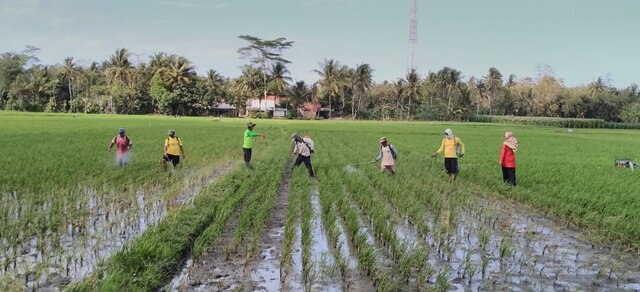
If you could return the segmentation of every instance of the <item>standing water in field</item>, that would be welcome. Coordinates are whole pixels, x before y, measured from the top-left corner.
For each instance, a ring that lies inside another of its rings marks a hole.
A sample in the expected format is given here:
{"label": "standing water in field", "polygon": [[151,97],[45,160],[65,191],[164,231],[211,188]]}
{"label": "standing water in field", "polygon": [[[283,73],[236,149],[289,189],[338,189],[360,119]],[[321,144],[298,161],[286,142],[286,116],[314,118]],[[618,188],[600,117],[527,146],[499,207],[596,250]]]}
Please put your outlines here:
{"label": "standing water in field", "polygon": [[[11,279],[28,289],[50,288],[58,289],[71,282],[90,274],[98,262],[107,258],[131,239],[137,236],[182,205],[190,203],[200,190],[231,169],[231,164],[206,175],[198,174],[184,177],[180,188],[175,195],[167,196],[164,189],[151,187],[127,190],[84,188],[81,192],[71,193],[61,197],[44,199],[32,196],[21,196],[15,193],[0,199],[0,210],[5,222],[2,238],[0,238],[0,278],[5,277]],[[32,222],[21,223],[24,218],[35,218]],[[56,228],[62,229],[54,232],[37,230],[50,230]],[[128,196],[116,192],[129,192]],[[5,234],[17,234],[6,238]]]}

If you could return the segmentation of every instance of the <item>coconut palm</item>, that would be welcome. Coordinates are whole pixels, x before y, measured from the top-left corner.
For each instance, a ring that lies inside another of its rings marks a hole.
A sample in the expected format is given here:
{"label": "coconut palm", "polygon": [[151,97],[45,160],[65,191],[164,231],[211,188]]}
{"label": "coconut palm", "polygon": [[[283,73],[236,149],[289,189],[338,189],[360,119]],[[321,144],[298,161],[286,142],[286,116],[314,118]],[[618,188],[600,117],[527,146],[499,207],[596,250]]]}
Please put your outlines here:
{"label": "coconut palm", "polygon": [[392,83],[393,87],[394,98],[396,101],[396,107],[400,112],[401,110],[401,106],[403,105],[404,99],[406,96],[406,82],[403,78],[399,78],[396,82]]}
{"label": "coconut palm", "polygon": [[607,86],[602,77],[598,77],[598,79],[590,84],[589,89],[590,92],[592,96],[604,93],[607,89]]}
{"label": "coconut palm", "polygon": [[109,60],[106,64],[106,69],[103,71],[110,85],[117,81],[123,84],[126,84],[130,81],[132,72],[131,71],[133,67],[129,59],[130,53],[126,49],[122,48],[117,50],[115,54],[111,56]]}
{"label": "coconut palm", "polygon": [[150,57],[149,68],[151,75],[162,75],[164,71],[168,68],[170,61],[174,57],[162,52],[158,52],[151,56]]}
{"label": "coconut palm", "polygon": [[191,62],[187,59],[183,57],[178,56],[170,59],[168,66],[166,70],[165,76],[170,86],[174,86],[185,85],[190,84],[196,75],[194,68]]}
{"label": "coconut palm", "polygon": [[411,69],[407,74],[406,79],[406,96],[408,100],[407,115],[407,119],[411,119],[411,114],[412,100],[416,99],[420,94],[420,89],[419,85],[420,81],[420,77],[415,69]]}
{"label": "coconut palm", "polygon": [[261,70],[253,66],[249,65],[245,65],[242,70],[242,74],[237,80],[235,89],[236,93],[245,98],[258,96],[260,88],[261,88],[262,76]]}
{"label": "coconut palm", "polygon": [[352,108],[352,118],[356,119],[357,113],[361,110],[362,104],[362,100],[364,96],[370,89],[373,83],[373,70],[369,64],[364,63],[357,66],[353,75],[352,80],[353,91]]}
{"label": "coconut palm", "polygon": [[284,64],[284,63],[279,62],[274,64],[270,70],[270,78],[268,86],[270,90],[274,95],[278,96],[284,94],[289,84],[288,82],[293,79],[289,76],[290,73]]}
{"label": "coconut palm", "polygon": [[211,97],[217,97],[224,89],[225,84],[225,80],[223,76],[215,70],[211,69],[207,71],[205,81],[204,79],[207,93],[206,94]]}
{"label": "coconut palm", "polygon": [[462,73],[458,70],[447,67],[445,67],[436,73],[435,81],[435,85],[439,90],[444,92],[444,94],[447,98],[447,115],[449,115],[452,109],[451,105],[452,99],[454,92],[460,85],[460,80],[462,77]]}
{"label": "coconut palm", "polygon": [[331,118],[332,106],[332,101],[337,95],[341,93],[341,89],[343,81],[341,78],[340,73],[341,66],[339,62],[333,59],[327,60],[325,59],[323,63],[320,64],[321,70],[314,70],[321,78],[319,81],[320,90],[323,94],[327,94],[329,98],[329,118]]}
{"label": "coconut palm", "polygon": [[308,85],[303,81],[298,81],[289,88],[287,94],[290,100],[290,104],[293,110],[297,110],[304,102],[310,101],[312,94],[312,92]]}
{"label": "coconut palm", "polygon": [[492,101],[495,97],[501,88],[503,80],[502,79],[502,75],[497,68],[491,67],[489,70],[488,74],[485,78],[485,82],[487,95],[489,103],[489,114],[492,114]]}
{"label": "coconut palm", "polygon": [[81,76],[79,69],[73,59],[73,57],[67,57],[62,68],[61,77],[61,82],[66,82],[68,87],[69,95],[69,99],[73,101],[73,83],[77,81]]}

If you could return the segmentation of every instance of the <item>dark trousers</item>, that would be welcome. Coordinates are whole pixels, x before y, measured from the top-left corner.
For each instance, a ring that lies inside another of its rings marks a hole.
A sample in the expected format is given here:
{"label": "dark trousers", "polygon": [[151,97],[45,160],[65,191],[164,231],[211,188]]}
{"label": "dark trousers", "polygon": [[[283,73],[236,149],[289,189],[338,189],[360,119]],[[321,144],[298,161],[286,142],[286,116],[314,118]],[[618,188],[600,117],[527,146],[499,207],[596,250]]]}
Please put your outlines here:
{"label": "dark trousers", "polygon": [[247,164],[248,165],[251,160],[252,154],[252,149],[244,148],[243,149],[243,153],[245,164]]}
{"label": "dark trousers", "polygon": [[315,177],[311,162],[311,158],[307,156],[299,155],[297,157],[293,167],[297,167],[302,163],[304,162],[305,166],[308,170],[310,178],[311,177]]}
{"label": "dark trousers", "polygon": [[502,167],[503,177],[504,182],[513,186],[516,186],[516,169],[514,168],[510,168]]}

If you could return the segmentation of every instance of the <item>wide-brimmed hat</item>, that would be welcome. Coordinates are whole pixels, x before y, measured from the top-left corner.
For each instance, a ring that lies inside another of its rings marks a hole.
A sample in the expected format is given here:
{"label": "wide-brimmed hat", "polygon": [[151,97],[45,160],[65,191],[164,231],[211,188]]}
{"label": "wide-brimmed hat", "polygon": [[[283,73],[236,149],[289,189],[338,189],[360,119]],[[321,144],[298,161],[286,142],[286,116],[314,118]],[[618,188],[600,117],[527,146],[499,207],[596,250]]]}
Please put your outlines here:
{"label": "wide-brimmed hat", "polygon": [[385,142],[387,142],[387,138],[385,137],[381,137],[379,140],[380,143]]}
{"label": "wide-brimmed hat", "polygon": [[247,127],[250,128],[252,128],[256,126],[257,125],[251,122],[249,122],[248,124],[247,122]]}
{"label": "wide-brimmed hat", "polygon": [[170,135],[175,134],[175,130],[171,129],[168,131],[168,135]]}

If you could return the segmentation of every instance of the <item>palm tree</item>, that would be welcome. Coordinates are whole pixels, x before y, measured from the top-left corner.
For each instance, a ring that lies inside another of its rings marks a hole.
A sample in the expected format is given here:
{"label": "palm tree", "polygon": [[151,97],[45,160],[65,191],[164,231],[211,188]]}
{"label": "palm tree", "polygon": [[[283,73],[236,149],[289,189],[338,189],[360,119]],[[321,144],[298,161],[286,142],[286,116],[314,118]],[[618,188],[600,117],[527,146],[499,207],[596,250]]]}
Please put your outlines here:
{"label": "palm tree", "polygon": [[435,85],[440,91],[444,91],[444,94],[447,98],[447,115],[449,115],[451,110],[451,103],[453,95],[455,89],[459,88],[462,75],[461,71],[447,67],[445,67],[436,73],[435,81]]}
{"label": "palm tree", "polygon": [[419,87],[420,77],[418,73],[417,73],[415,69],[411,69],[407,74],[406,79],[407,83],[406,84],[406,93],[408,101],[407,116],[407,120],[411,119],[411,112],[412,100],[417,98],[419,95]]}
{"label": "palm tree", "polygon": [[174,56],[167,55],[167,54],[162,52],[158,52],[151,56],[150,57],[149,68],[152,76],[158,74],[158,75],[162,75],[164,71],[168,68],[170,61]]}
{"label": "palm tree", "polygon": [[107,62],[106,67],[107,67],[104,71],[105,76],[111,85],[116,81],[126,84],[130,81],[132,72],[131,71],[133,67],[129,60],[130,54],[126,49],[122,48],[117,50],[115,54],[111,56],[109,61]]}
{"label": "palm tree", "polygon": [[189,60],[183,57],[178,56],[171,58],[166,71],[166,77],[169,85],[173,86],[190,84],[193,79],[196,75],[194,67]]}
{"label": "palm tree", "polygon": [[216,98],[220,93],[222,91],[225,84],[225,81],[222,75],[215,70],[211,69],[206,72],[208,73],[207,74],[205,80],[206,87],[207,91],[207,95]]}
{"label": "palm tree", "polygon": [[332,106],[332,99],[339,94],[340,94],[342,85],[342,80],[340,75],[340,71],[341,67],[339,62],[332,59],[328,60],[325,59],[323,63],[320,64],[322,70],[315,70],[313,71],[322,77],[319,81],[320,91],[323,93],[328,95],[329,99],[329,118],[331,118]]}
{"label": "palm tree", "polygon": [[280,62],[274,64],[270,70],[270,74],[269,87],[273,94],[277,96],[282,95],[286,90],[290,83],[287,83],[293,79],[289,75],[290,73],[284,64]]}
{"label": "palm tree", "polygon": [[502,85],[502,74],[496,68],[492,67],[489,70],[488,74],[485,78],[485,83],[488,95],[489,103],[489,114],[492,115],[492,101],[495,97],[496,93],[501,89]]}
{"label": "palm tree", "polygon": [[476,114],[479,114],[480,107],[481,101],[485,99],[487,95],[486,94],[486,85],[483,79],[478,79],[480,80],[477,80],[475,85],[477,90],[478,90],[479,99],[477,102],[477,110]]}
{"label": "palm tree", "polygon": [[68,86],[69,94],[69,99],[73,101],[73,92],[72,87],[74,82],[81,76],[79,70],[76,65],[72,57],[67,57],[62,68],[61,77],[62,81],[66,81]]}
{"label": "palm tree", "polygon": [[590,92],[592,96],[604,93],[607,89],[607,86],[602,78],[603,77],[598,77],[598,79],[590,84],[589,89]]}
{"label": "palm tree", "polygon": [[310,100],[312,93],[309,87],[305,83],[304,81],[298,81],[289,88],[287,94],[291,101],[290,106],[291,104],[292,109],[296,110],[301,107],[299,106],[303,103]]}
{"label": "palm tree", "polygon": [[396,81],[396,82],[392,83],[393,87],[394,97],[397,103],[396,108],[400,109],[406,95],[406,83],[404,79],[400,78]]}
{"label": "palm tree", "polygon": [[352,108],[352,117],[354,120],[357,116],[357,114],[361,109],[361,105],[363,96],[369,91],[373,83],[373,70],[369,64],[364,63],[357,66],[353,75],[352,82],[353,89]]}
{"label": "palm tree", "polygon": [[259,91],[261,87],[262,81],[262,75],[261,70],[253,66],[249,65],[245,65],[242,71],[242,75],[237,79],[235,91],[240,96],[242,100],[246,100],[246,98],[252,98],[260,95]]}

